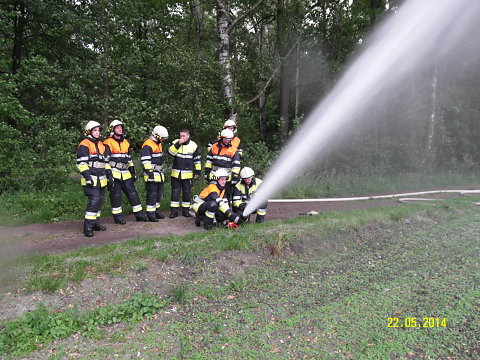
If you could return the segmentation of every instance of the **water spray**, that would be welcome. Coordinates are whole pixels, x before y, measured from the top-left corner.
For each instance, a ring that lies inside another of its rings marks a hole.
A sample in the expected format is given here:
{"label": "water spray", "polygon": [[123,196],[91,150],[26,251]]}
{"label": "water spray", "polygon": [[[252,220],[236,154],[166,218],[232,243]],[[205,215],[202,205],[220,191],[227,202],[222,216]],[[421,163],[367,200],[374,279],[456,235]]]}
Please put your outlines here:
{"label": "water spray", "polygon": [[[462,39],[466,34],[470,25],[477,23],[480,17],[480,1],[462,0],[410,0],[401,5],[397,12],[383,23],[370,37],[365,48],[347,70],[326,97],[305,120],[300,130],[293,136],[268,172],[261,187],[242,215],[247,216],[281,189],[306,167],[314,161],[320,160],[324,155],[326,147],[331,145],[338,137],[339,132],[366,111],[380,93],[392,88],[413,71],[431,66],[435,61],[449,53],[454,44]],[[299,144],[310,144],[307,154]]]}

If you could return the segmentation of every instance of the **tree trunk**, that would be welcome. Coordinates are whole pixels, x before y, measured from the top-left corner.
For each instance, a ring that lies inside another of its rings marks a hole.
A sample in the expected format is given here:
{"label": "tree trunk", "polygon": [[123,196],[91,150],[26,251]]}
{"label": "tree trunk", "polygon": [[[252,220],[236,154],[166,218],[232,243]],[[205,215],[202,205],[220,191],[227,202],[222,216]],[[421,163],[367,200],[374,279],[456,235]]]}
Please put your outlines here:
{"label": "tree trunk", "polygon": [[14,19],[13,25],[14,29],[14,36],[13,43],[12,56],[11,73],[16,74],[17,70],[20,68],[22,56],[23,43],[25,27],[27,22],[27,9],[23,3],[18,3],[20,4],[15,4],[15,9],[18,14]]}
{"label": "tree trunk", "polygon": [[[259,131],[261,140],[266,141],[266,121],[265,106],[266,98],[265,91],[262,91],[259,97],[259,102],[258,106],[259,110]],[[265,43],[264,39],[265,29],[265,21],[266,20],[262,19],[259,25],[260,29],[259,30],[259,51],[262,56],[265,52]],[[261,61],[259,69],[259,78],[263,81],[265,77],[265,71],[263,61]]]}
{"label": "tree trunk", "polygon": [[109,111],[110,89],[109,64],[109,50],[108,27],[108,16],[106,7],[106,3],[103,3],[103,6],[101,19],[103,31],[102,45],[103,49],[103,98],[102,115],[103,123],[108,126],[109,120]]}
{"label": "tree trunk", "polygon": [[285,57],[287,53],[286,39],[285,18],[286,17],[284,0],[277,0],[277,45],[281,62],[280,69],[279,99],[279,117],[281,122],[280,133],[282,139],[284,140],[288,137],[289,123],[289,86],[288,65],[288,61]]}
{"label": "tree trunk", "polygon": [[201,40],[202,24],[202,11],[201,4],[200,0],[193,0],[192,3],[191,8],[192,6],[192,12],[195,25],[196,40],[197,46],[198,48],[200,45]]}
{"label": "tree trunk", "polygon": [[300,79],[299,81],[300,73],[300,44],[298,41],[297,45],[296,52],[295,77],[295,113],[294,115],[297,120],[300,115],[299,110],[300,90]]}
{"label": "tree trunk", "polygon": [[436,123],[437,99],[437,91],[438,73],[437,66],[435,66],[433,72],[431,88],[431,111],[430,116],[427,136],[426,153],[426,158],[428,167],[432,167],[435,156],[435,153],[433,145],[433,141],[435,133]]}
{"label": "tree trunk", "polygon": [[219,38],[219,63],[223,69],[222,80],[222,85],[224,97],[227,103],[227,107],[225,111],[226,118],[232,115],[233,93],[233,83],[231,71],[230,56],[230,41],[228,11],[228,1],[222,0],[217,0],[217,27]]}

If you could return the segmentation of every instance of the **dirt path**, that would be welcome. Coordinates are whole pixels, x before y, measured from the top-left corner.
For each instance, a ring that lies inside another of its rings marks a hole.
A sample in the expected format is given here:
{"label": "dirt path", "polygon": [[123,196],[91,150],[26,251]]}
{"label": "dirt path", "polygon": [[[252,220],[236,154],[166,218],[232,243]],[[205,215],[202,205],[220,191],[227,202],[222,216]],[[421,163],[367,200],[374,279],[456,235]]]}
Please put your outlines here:
{"label": "dirt path", "polygon": [[[197,231],[206,231],[195,226],[192,218],[179,217],[174,219],[165,218],[157,223],[136,222],[131,214],[126,217],[127,225],[115,225],[110,217],[102,219],[102,223],[108,228],[106,232],[95,232],[95,236],[91,238],[84,237],[82,233],[83,220],[71,221],[64,221],[55,223],[35,224],[23,226],[4,228],[0,228],[1,234],[0,241],[4,248],[9,244],[15,248],[15,252],[61,252],[75,249],[85,246],[96,245],[114,242],[119,242],[138,237],[164,236],[171,235],[181,235]],[[373,200],[338,202],[294,203],[270,203],[267,212],[267,221],[290,218],[313,210],[319,212],[337,211],[400,204],[397,199],[385,199],[383,200]],[[435,198],[444,198],[458,195],[454,194],[436,194]],[[479,189],[480,185],[474,188]]]}

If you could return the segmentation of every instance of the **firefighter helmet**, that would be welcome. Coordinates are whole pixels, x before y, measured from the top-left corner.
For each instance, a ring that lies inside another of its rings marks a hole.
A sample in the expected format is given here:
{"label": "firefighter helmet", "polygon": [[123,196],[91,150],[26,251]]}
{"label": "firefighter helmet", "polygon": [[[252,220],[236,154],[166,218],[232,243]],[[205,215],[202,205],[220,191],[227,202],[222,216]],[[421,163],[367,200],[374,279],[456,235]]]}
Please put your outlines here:
{"label": "firefighter helmet", "polygon": [[100,127],[100,130],[102,130],[102,128],[101,124],[95,121],[90,121],[86,124],[85,129],[86,130],[84,131],[89,132],[95,128],[98,127]]}
{"label": "firefighter helmet", "polygon": [[155,126],[152,132],[152,136],[159,140],[162,139],[167,139],[169,135],[167,130],[165,127],[158,125],[156,126]]}
{"label": "firefighter helmet", "polygon": [[223,127],[224,129],[227,128],[232,127],[236,127],[236,122],[230,119],[228,120],[226,120]]}
{"label": "firefighter helmet", "polygon": [[215,178],[218,179],[221,177],[226,177],[228,180],[228,178],[230,175],[226,169],[221,168],[217,170],[216,170],[214,174]]}
{"label": "firefighter helmet", "polygon": [[223,138],[230,140],[232,140],[234,138],[234,134],[233,131],[227,128],[228,129],[223,129],[220,134],[220,137]]}
{"label": "firefighter helmet", "polygon": [[254,170],[249,167],[244,167],[240,172],[240,177],[243,179],[247,179],[253,177],[255,175]]}
{"label": "firefighter helmet", "polygon": [[124,123],[119,120],[114,120],[110,123],[109,128],[110,136],[114,135],[113,134],[113,131],[116,126],[121,125],[123,130],[124,130]]}

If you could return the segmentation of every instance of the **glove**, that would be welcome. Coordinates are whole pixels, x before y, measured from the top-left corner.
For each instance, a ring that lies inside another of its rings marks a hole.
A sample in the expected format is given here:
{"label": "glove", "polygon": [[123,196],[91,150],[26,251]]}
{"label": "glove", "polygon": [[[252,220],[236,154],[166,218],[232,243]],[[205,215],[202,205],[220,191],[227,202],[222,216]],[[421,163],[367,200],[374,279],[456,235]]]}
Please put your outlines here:
{"label": "glove", "polygon": [[108,190],[112,190],[114,185],[114,180],[113,176],[109,176],[107,179],[107,186]]}
{"label": "glove", "polygon": [[88,170],[84,170],[86,171],[81,172],[81,176],[82,175],[86,182],[86,186],[90,188],[94,187],[93,186],[93,181],[91,177],[90,172]]}
{"label": "glove", "polygon": [[114,178],[111,170],[107,170],[106,172],[107,180],[107,186],[108,190],[111,190],[113,188],[114,184]]}
{"label": "glove", "polygon": [[239,225],[232,221],[227,221],[226,226],[227,228],[232,229],[238,231]]}
{"label": "glove", "polygon": [[241,210],[243,212],[247,206],[247,205],[246,203],[242,203],[238,206],[239,210]]}
{"label": "glove", "polygon": [[86,186],[89,188],[93,188],[93,181],[91,177],[89,175],[86,179],[85,177],[86,182]]}
{"label": "glove", "polygon": [[246,221],[248,217],[242,216],[244,215],[240,212],[236,214],[234,221],[237,225],[241,225]]}
{"label": "glove", "polygon": [[133,182],[135,182],[137,180],[136,171],[135,173],[135,168],[134,166],[130,166],[129,169],[130,172],[132,177]]}

